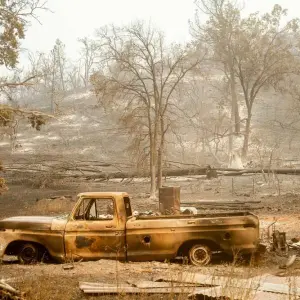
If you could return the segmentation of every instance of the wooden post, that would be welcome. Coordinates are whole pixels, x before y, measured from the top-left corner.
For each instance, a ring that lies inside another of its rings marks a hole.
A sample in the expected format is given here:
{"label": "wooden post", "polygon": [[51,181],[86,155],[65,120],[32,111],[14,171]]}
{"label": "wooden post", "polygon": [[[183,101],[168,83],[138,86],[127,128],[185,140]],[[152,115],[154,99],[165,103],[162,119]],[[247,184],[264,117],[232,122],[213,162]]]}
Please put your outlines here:
{"label": "wooden post", "polygon": [[180,187],[163,187],[159,188],[159,210],[163,215],[180,214]]}

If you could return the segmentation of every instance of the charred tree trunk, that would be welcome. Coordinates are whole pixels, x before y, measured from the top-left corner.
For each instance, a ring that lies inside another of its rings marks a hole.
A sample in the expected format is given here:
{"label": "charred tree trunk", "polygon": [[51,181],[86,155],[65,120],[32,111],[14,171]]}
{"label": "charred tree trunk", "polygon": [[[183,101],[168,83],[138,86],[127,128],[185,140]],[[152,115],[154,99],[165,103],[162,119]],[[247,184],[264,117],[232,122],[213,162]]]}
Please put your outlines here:
{"label": "charred tree trunk", "polygon": [[158,151],[157,164],[158,164],[157,177],[157,189],[161,188],[162,186],[163,170],[162,165],[163,167],[163,157],[164,149],[165,131],[166,131],[165,129],[163,117],[161,117],[160,120],[160,143]]}
{"label": "charred tree trunk", "polygon": [[238,103],[236,90],[236,86],[233,68],[231,68],[230,75],[230,83],[231,91],[232,103],[231,118],[233,122],[234,126],[234,134],[240,134],[240,120]]}
{"label": "charred tree trunk", "polygon": [[56,60],[55,56],[55,52],[56,51],[52,50],[53,59],[52,72],[51,90],[51,97],[50,101],[51,101],[50,105],[51,109],[51,113],[54,114],[54,110],[55,94],[55,60]]}
{"label": "charred tree trunk", "polygon": [[246,121],[246,123],[244,139],[242,153],[242,159],[245,160],[246,160],[248,152],[249,142],[250,136],[251,120],[252,116],[251,113],[248,113],[248,117]]}
{"label": "charred tree trunk", "polygon": [[233,153],[235,141],[235,137],[237,137],[240,133],[240,123],[239,108],[237,99],[236,86],[235,78],[234,73],[232,66],[230,66],[230,76],[229,80],[230,80],[231,101],[231,124],[230,128],[228,154],[229,158],[229,162],[228,166],[231,167],[233,162]]}
{"label": "charred tree trunk", "polygon": [[[153,135],[151,130],[150,129],[151,134],[150,139],[150,198],[155,198],[156,188],[156,147],[155,137]],[[151,124],[150,125],[151,127]]]}
{"label": "charred tree trunk", "polygon": [[158,162],[157,155],[158,134],[158,132],[159,126],[157,118],[157,111],[154,118],[154,121],[152,117],[151,119],[151,114],[149,110],[148,112],[148,116],[149,128],[150,128],[149,132],[151,132],[150,141],[150,163],[151,183],[150,194],[150,198],[155,199],[156,199],[157,181],[156,182],[157,174],[157,160]]}
{"label": "charred tree trunk", "polygon": [[158,190],[161,186],[162,188],[162,152],[160,148],[158,149],[157,162],[157,188]]}
{"label": "charred tree trunk", "polygon": [[[87,60],[85,63],[85,69],[84,74],[85,72],[84,79],[84,83],[86,89],[88,87],[89,77],[89,65]],[[85,59],[88,60],[88,57]]]}
{"label": "charred tree trunk", "polygon": [[62,88],[64,94],[66,90],[65,89],[64,74],[64,72],[62,64],[61,57],[60,49],[58,46],[57,51],[58,53],[57,54],[59,69],[60,77],[61,86]]}

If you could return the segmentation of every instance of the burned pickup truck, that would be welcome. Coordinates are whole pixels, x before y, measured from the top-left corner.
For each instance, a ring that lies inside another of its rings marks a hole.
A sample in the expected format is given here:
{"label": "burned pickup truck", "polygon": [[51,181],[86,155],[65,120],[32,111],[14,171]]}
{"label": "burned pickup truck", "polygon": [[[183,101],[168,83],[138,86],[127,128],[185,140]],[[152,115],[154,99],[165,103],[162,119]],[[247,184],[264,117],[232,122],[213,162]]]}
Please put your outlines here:
{"label": "burned pickup truck", "polygon": [[256,251],[259,240],[259,219],[251,213],[224,213],[201,215],[143,216],[133,216],[129,197],[127,193],[112,193],[93,192],[79,194],[77,203],[72,211],[68,216],[60,217],[12,217],[0,221],[0,261],[6,255],[18,256],[20,263],[31,263],[42,260],[46,255],[59,262],[82,260],[115,259],[130,261],[170,260],[179,257],[187,257],[193,265],[206,265],[210,263],[213,253],[219,251],[229,254],[240,253],[252,253]]}

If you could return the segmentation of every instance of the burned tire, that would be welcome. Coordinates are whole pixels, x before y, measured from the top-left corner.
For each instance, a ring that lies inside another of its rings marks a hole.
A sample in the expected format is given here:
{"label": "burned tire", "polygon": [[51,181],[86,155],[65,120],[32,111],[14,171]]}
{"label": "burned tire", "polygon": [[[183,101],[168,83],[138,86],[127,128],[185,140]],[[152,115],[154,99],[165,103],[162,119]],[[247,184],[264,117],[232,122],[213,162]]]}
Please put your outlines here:
{"label": "burned tire", "polygon": [[211,261],[212,257],[212,253],[209,247],[205,245],[201,244],[195,244],[189,251],[189,257],[190,263],[196,266],[203,266],[208,265]]}
{"label": "burned tire", "polygon": [[21,246],[20,251],[18,255],[18,260],[19,258],[20,263],[25,264],[31,264],[39,262],[41,257],[41,252],[39,248],[39,247],[34,244],[30,243],[26,243]]}

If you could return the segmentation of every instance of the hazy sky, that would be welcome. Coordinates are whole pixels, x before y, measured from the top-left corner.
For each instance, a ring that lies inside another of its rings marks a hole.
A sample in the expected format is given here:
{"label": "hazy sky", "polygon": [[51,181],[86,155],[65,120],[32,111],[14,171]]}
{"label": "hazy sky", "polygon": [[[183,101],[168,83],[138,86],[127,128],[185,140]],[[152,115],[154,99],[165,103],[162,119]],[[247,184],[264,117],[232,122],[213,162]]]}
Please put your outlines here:
{"label": "hazy sky", "polygon": [[[39,12],[41,24],[34,22],[27,32],[26,39],[23,43],[23,47],[33,51],[42,51],[46,52],[53,48],[56,39],[59,38],[66,46],[66,51],[69,56],[74,59],[78,58],[79,45],[76,39],[86,36],[93,36],[95,29],[109,23],[125,24],[136,19],[150,19],[165,32],[169,40],[180,41],[188,41],[189,35],[188,20],[193,18],[195,9],[194,0],[48,0],[47,6],[54,12]],[[300,17],[300,0],[244,0],[245,6],[247,12],[260,11],[264,12],[270,10],[276,2],[283,7],[289,9],[290,17]],[[24,53],[21,60],[24,61]]]}

